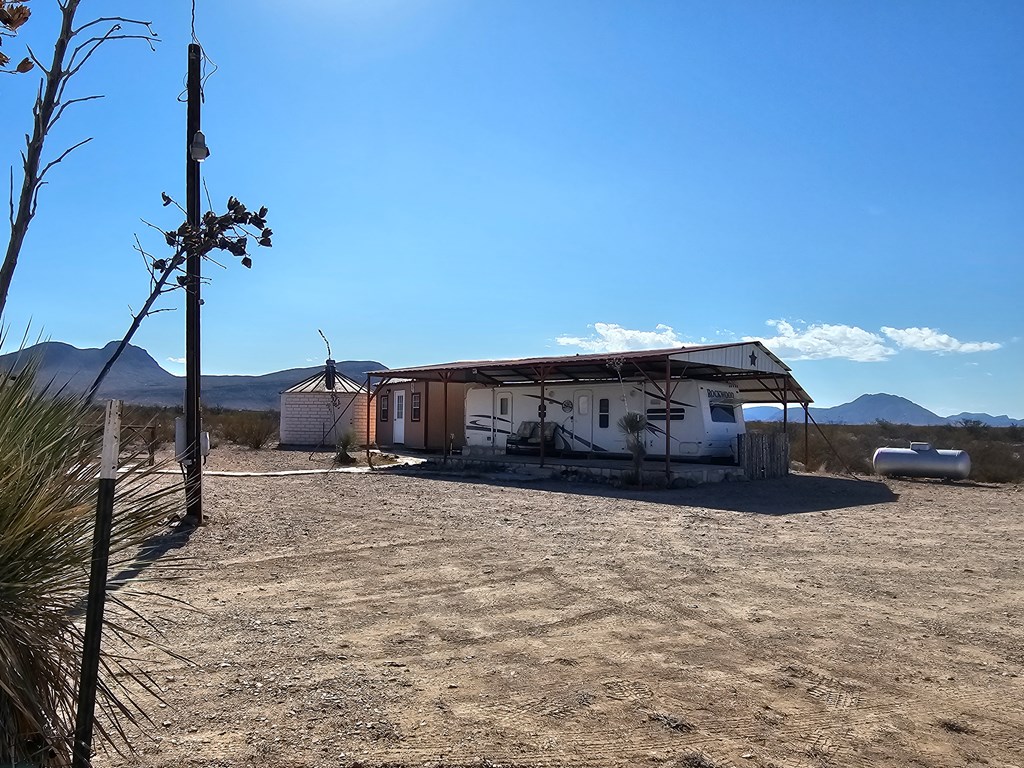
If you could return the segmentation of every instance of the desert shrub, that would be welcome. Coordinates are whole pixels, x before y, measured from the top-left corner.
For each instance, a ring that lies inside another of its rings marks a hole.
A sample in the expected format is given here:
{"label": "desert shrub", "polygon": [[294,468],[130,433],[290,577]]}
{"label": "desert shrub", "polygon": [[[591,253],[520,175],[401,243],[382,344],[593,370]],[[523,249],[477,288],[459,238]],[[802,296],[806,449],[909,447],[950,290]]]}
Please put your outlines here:
{"label": "desert shrub", "polygon": [[[0,623],[0,765],[56,766],[69,764],[83,641],[80,607],[89,582],[102,436],[93,412],[78,397],[54,397],[32,390],[33,375],[14,378],[0,371]],[[159,474],[129,471],[118,479],[110,547],[112,573],[127,566],[142,541],[161,529],[163,522],[180,501]],[[96,701],[113,728],[98,729],[101,738],[112,738],[141,710],[127,700],[126,674],[147,687],[146,679],[132,672],[131,660],[113,655],[105,647]],[[121,601],[125,590],[108,591],[105,635],[132,642],[137,641],[122,625],[127,607]]]}
{"label": "desert shrub", "polygon": [[956,447],[966,450],[970,456],[972,464],[971,479],[985,482],[1018,483],[1024,481],[1024,463],[1022,446],[985,440],[976,440]]}
{"label": "desert shrub", "polygon": [[337,448],[347,452],[352,450],[358,446],[358,440],[355,434],[352,430],[347,430],[338,438]]}
{"label": "desert shrub", "polygon": [[279,425],[279,415],[272,411],[257,412],[253,411],[225,411],[206,415],[206,423],[211,432],[214,432],[227,441],[254,449],[264,448],[276,435]]}
{"label": "desert shrub", "polygon": [[164,445],[173,445],[175,437],[175,419],[181,409],[131,405],[125,407],[122,421],[123,425],[122,434],[123,445],[154,452]]}

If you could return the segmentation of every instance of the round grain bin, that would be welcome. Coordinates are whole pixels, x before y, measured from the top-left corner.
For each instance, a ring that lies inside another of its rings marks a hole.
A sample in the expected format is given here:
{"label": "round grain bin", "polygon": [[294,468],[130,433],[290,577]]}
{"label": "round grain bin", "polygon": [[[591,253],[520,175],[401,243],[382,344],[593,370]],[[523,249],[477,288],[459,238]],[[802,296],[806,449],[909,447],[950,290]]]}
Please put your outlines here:
{"label": "round grain bin", "polygon": [[[298,383],[281,393],[280,440],[281,447],[334,447],[343,434],[353,433],[357,445],[364,445],[367,439],[367,397],[365,387],[336,371],[329,365],[327,369]],[[375,439],[375,419],[369,420],[371,444]],[[333,389],[328,388],[329,378],[333,378]]]}

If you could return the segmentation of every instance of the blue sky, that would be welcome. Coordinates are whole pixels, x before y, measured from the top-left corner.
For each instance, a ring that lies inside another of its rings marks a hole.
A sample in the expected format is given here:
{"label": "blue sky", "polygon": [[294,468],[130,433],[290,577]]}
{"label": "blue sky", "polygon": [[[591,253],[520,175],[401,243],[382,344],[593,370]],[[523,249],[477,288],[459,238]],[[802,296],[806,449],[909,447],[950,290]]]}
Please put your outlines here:
{"label": "blue sky", "polygon": [[[202,172],[218,209],[229,195],[269,208],[275,248],[257,250],[251,272],[225,257],[226,270],[209,266],[203,319],[204,373],[260,373],[322,361],[324,329],[339,359],[377,359],[388,366],[761,338],[788,363],[819,405],[837,405],[868,391],[898,393],[944,415],[965,410],[1024,417],[1024,313],[1019,299],[1024,276],[1024,5],[1017,2],[660,2],[415,0],[197,0],[197,33],[212,63],[202,121],[212,153]],[[182,0],[89,0],[81,12],[150,19],[162,39],[155,52],[129,42],[102,49],[73,85],[74,95],[107,94],[70,112],[49,141],[50,155],[82,137],[95,139],[53,171],[25,246],[3,320],[7,326],[87,348],[120,336],[147,292],[147,275],[132,248],[135,233],[156,253],[162,242],[139,219],[172,228],[181,222],[159,195],[184,196],[184,76],[191,4]],[[5,163],[16,164],[37,78],[0,77],[6,116],[0,126]],[[182,373],[184,311],[150,317],[135,340],[173,373]],[[13,56],[27,43],[42,56],[57,26],[53,0],[33,0],[34,19],[4,50]]]}

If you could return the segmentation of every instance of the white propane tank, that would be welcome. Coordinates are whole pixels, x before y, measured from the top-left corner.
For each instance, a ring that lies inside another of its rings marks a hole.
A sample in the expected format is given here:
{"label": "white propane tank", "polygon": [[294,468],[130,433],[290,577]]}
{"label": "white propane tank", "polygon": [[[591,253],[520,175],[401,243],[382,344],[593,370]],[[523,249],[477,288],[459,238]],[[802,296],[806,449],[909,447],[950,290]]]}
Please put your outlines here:
{"label": "white propane tank", "polygon": [[875,474],[893,477],[921,477],[943,479],[967,479],[971,470],[971,461],[967,452],[960,450],[935,450],[929,443],[919,442],[912,442],[910,448],[880,448],[875,451],[872,462]]}

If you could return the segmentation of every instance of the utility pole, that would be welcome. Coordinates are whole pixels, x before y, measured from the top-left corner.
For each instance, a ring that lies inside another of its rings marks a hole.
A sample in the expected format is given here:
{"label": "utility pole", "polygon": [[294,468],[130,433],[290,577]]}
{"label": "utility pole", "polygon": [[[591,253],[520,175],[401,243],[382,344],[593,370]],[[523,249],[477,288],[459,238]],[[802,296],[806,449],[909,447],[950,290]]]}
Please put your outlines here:
{"label": "utility pole", "polygon": [[[186,516],[195,526],[203,521],[202,500],[202,464],[200,394],[201,357],[200,346],[201,270],[201,256],[192,248],[186,256],[186,383],[184,408],[186,450],[184,460],[185,476]],[[187,220],[194,233],[198,232],[200,221],[199,205],[200,197],[200,161],[205,158],[205,141],[201,133],[201,65],[202,53],[200,45],[193,43],[188,45],[187,98],[186,189],[186,210]],[[201,143],[202,151],[197,151],[196,146]]]}

